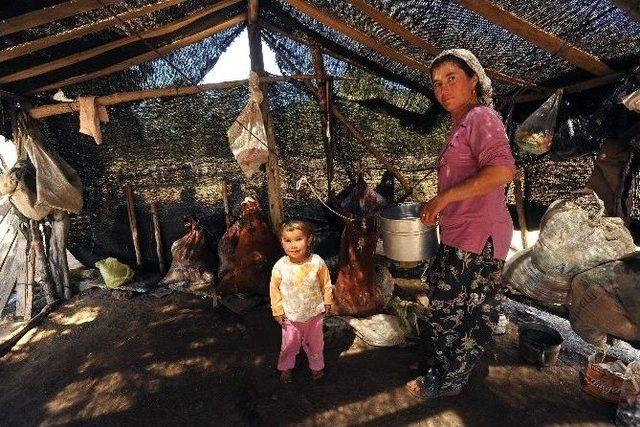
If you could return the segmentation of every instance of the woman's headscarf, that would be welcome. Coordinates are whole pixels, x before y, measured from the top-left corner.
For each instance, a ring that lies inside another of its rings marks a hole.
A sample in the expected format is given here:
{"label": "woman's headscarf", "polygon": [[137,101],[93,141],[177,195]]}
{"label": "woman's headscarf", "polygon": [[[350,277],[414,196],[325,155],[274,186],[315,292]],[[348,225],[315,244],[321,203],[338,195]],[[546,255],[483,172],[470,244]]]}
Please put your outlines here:
{"label": "woman's headscarf", "polygon": [[475,55],[470,51],[466,49],[452,49],[441,52],[432,62],[432,64],[439,59],[444,56],[450,55],[460,59],[466,63],[475,73],[478,76],[482,94],[479,98],[481,104],[493,107],[493,101],[492,99],[493,93],[490,79],[486,74],[484,69]]}

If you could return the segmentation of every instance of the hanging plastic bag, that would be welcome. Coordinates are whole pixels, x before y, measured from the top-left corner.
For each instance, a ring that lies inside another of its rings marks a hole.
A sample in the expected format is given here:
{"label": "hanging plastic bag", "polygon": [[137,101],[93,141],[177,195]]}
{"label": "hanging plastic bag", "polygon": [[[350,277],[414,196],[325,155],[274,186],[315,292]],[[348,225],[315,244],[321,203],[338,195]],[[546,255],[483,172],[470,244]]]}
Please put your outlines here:
{"label": "hanging plastic bag", "polygon": [[128,265],[121,263],[115,258],[111,257],[96,262],[95,265],[99,270],[107,287],[115,289],[127,283],[132,279],[134,274],[132,269]]}
{"label": "hanging plastic bag", "polygon": [[555,126],[563,91],[558,90],[549,98],[520,125],[517,130],[515,135],[517,144],[521,149],[534,154],[543,154],[549,150],[553,141]]}
{"label": "hanging plastic bag", "polygon": [[259,80],[256,72],[251,72],[249,80],[250,99],[249,102],[228,130],[227,133],[231,150],[241,169],[247,178],[250,178],[259,168],[263,164],[267,163],[269,154],[267,146],[267,138],[261,110],[259,106],[263,99],[263,95],[259,88]]}
{"label": "hanging plastic bag", "polygon": [[600,148],[600,139],[596,132],[592,131],[589,118],[579,114],[575,110],[568,101],[563,101],[557,119],[557,125],[549,153],[550,158],[554,161],[560,161],[597,153]]}

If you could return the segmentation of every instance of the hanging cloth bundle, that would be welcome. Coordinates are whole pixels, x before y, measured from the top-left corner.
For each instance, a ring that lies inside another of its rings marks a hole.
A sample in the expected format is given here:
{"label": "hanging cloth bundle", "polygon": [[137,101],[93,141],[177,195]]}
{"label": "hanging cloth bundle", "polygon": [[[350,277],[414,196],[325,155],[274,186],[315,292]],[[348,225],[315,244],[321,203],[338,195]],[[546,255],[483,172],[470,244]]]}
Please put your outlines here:
{"label": "hanging cloth bundle", "polygon": [[86,97],[78,97],[79,107],[80,129],[80,133],[91,135],[99,146],[102,142],[102,135],[100,125],[101,122],[108,122],[109,120],[108,114],[105,106],[99,105],[96,102],[96,96],[90,96]]}
{"label": "hanging cloth bundle", "polygon": [[23,111],[18,117],[18,137],[17,144],[20,148],[19,153],[20,159],[13,168],[4,173],[0,181],[0,193],[5,194],[11,194],[9,198],[13,205],[25,216],[31,219],[38,220],[42,219],[54,210],[78,213],[83,207],[82,184],[80,178],[74,169],[55,153],[45,150],[39,143],[40,136],[34,122],[33,124]]}

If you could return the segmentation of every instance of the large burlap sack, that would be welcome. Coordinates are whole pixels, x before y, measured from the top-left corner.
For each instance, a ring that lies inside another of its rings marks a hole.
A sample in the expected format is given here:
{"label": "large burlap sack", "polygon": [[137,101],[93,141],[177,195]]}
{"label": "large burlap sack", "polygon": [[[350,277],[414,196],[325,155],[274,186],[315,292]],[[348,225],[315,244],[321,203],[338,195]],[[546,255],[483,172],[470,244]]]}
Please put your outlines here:
{"label": "large burlap sack", "polygon": [[607,263],[577,275],[572,279],[571,290],[570,323],[575,332],[588,342],[603,347],[605,346],[607,335],[628,340],[640,340],[640,314],[638,310],[640,306],[640,259],[637,255],[628,258]]}
{"label": "large burlap sack", "polygon": [[602,202],[592,190],[582,190],[573,194],[569,198],[556,201],[548,209],[541,221],[539,239],[530,249],[523,251],[506,263],[503,275],[512,287],[531,298],[547,303],[556,304],[566,303],[572,279],[575,275],[601,264],[614,260],[635,251],[635,244],[631,235],[620,218],[603,216],[604,206]]}

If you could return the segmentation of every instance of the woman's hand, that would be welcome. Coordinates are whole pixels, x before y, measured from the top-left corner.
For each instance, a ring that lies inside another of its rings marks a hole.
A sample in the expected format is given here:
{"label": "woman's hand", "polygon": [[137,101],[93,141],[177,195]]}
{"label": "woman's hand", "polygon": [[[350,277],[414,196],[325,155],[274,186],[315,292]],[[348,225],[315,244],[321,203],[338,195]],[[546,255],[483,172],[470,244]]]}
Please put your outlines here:
{"label": "woman's hand", "polygon": [[431,199],[423,205],[420,214],[420,218],[423,223],[428,226],[432,226],[436,225],[438,217],[440,213],[449,203],[448,199],[443,195],[438,195]]}
{"label": "woman's hand", "polygon": [[281,315],[279,316],[274,316],[274,320],[281,326],[283,326],[286,319],[285,315]]}

